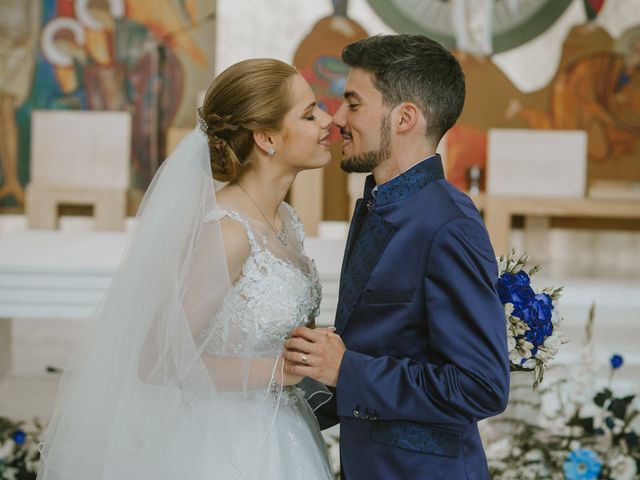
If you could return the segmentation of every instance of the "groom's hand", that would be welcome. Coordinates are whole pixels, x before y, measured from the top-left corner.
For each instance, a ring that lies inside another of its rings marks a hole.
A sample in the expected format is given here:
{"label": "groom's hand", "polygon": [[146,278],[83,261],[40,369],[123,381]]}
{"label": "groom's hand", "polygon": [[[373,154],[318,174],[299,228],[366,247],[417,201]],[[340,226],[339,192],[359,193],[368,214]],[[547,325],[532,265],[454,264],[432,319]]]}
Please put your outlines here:
{"label": "groom's hand", "polygon": [[291,331],[291,338],[285,342],[285,371],[292,375],[303,375],[332,387],[336,386],[340,367],[346,348],[341,338],[330,329],[312,329],[305,327],[299,327]]}

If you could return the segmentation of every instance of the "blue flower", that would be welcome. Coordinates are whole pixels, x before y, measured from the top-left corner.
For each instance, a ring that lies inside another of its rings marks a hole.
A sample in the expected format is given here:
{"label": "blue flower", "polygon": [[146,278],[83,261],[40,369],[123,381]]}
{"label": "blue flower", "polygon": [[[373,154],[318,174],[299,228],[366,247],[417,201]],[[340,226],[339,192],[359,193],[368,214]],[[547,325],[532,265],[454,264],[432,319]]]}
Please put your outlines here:
{"label": "blue flower", "polygon": [[498,280],[497,290],[502,303],[524,304],[534,297],[535,293],[531,288],[529,284],[530,282],[528,275],[524,272],[520,271],[516,275],[507,272],[503,273]]}
{"label": "blue flower", "polygon": [[[526,303],[514,303],[512,315],[523,320],[530,328],[523,336],[528,341],[533,344],[532,354],[535,355],[539,346],[543,344],[546,338],[552,335],[553,331],[552,315],[553,305],[551,297],[545,293],[533,294]],[[528,286],[523,288],[533,291]],[[523,296],[530,296],[526,292]],[[524,290],[520,288],[520,293]]]}
{"label": "blue flower", "polygon": [[614,370],[617,369],[622,366],[622,365],[624,361],[622,356],[615,354],[610,358],[610,361],[611,365]]}
{"label": "blue flower", "polygon": [[17,430],[13,435],[12,438],[17,445],[21,445],[25,442],[26,436],[25,432],[21,430]]}
{"label": "blue flower", "polygon": [[513,280],[517,286],[522,287],[529,286],[530,284],[530,277],[525,271],[521,270],[515,274]]}
{"label": "blue flower", "polygon": [[565,461],[563,467],[566,480],[592,480],[597,479],[603,466],[601,461],[595,452],[589,449],[581,449],[570,452]]}
{"label": "blue flower", "polygon": [[605,418],[605,423],[609,429],[613,429],[615,426],[615,422],[613,418],[614,417],[609,416]]}
{"label": "blue flower", "polygon": [[534,347],[539,347],[544,343],[545,338],[544,330],[540,328],[532,328],[524,334],[525,339],[534,345]]}
{"label": "blue flower", "polygon": [[513,275],[505,271],[499,278],[497,284],[497,290],[500,299],[503,304],[509,303],[511,300],[511,291],[512,279]]}

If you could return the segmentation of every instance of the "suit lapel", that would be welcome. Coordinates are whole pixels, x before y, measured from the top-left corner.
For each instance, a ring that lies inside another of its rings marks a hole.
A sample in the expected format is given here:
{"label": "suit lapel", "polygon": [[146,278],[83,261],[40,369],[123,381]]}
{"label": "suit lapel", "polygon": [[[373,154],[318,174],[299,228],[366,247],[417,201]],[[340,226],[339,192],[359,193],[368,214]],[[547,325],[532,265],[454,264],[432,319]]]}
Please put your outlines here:
{"label": "suit lapel", "polygon": [[[368,211],[361,200],[360,208],[356,208],[356,213],[359,217],[354,218],[350,231],[341,275],[339,299],[337,310],[335,326],[338,333],[342,333],[354,309],[371,274],[387,244],[397,227],[372,211]],[[362,227],[357,229],[358,221],[361,217]]]}

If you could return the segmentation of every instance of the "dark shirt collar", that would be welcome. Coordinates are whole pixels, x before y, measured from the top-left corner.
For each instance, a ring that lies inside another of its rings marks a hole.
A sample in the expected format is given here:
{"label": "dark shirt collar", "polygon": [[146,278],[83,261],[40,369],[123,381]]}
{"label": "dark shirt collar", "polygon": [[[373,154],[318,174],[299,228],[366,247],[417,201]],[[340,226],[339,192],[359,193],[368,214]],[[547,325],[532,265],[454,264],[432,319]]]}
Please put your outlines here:
{"label": "dark shirt collar", "polygon": [[435,153],[434,155],[418,163],[403,173],[383,184],[379,185],[373,196],[373,190],[376,185],[373,175],[369,175],[365,181],[364,198],[367,203],[377,207],[405,198],[424,187],[428,183],[432,180],[444,178],[444,172],[440,155]]}

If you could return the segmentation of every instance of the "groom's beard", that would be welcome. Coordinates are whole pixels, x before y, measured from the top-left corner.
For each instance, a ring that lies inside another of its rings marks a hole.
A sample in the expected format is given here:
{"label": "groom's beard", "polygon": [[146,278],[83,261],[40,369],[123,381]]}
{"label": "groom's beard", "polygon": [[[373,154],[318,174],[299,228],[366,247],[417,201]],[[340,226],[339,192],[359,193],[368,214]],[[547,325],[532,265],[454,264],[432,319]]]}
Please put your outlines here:
{"label": "groom's beard", "polygon": [[348,173],[369,173],[377,166],[386,160],[390,157],[391,149],[390,145],[391,141],[390,136],[390,113],[382,118],[380,129],[380,138],[378,150],[373,150],[353,155],[341,161],[341,168]]}

